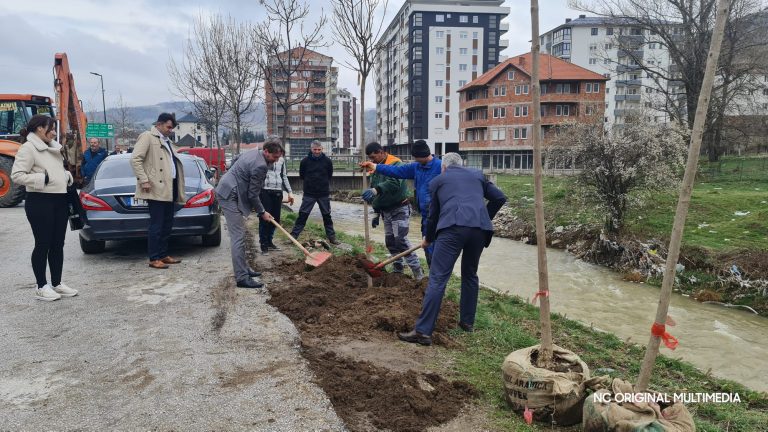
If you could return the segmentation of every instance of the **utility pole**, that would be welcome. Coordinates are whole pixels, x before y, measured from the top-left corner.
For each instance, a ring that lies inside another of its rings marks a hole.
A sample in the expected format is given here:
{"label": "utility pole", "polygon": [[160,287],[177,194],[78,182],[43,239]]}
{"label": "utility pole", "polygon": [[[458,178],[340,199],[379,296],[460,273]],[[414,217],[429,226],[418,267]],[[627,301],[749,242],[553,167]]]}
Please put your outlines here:
{"label": "utility pole", "polygon": [[[100,77],[102,95],[103,113],[104,122],[106,125],[107,121],[105,103],[105,92],[103,84],[103,75],[100,74],[95,72],[89,72],[92,74]],[[109,146],[109,140],[105,139],[107,153],[108,152],[110,151]]]}

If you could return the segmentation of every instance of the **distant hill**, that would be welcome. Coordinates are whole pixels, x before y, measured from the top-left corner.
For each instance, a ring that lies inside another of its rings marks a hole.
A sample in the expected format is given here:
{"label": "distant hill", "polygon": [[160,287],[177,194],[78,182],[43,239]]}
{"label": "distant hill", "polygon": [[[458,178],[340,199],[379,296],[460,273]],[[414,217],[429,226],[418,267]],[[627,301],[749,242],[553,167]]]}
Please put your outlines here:
{"label": "distant hill", "polygon": [[[180,101],[169,101],[159,103],[154,105],[130,107],[128,108],[131,121],[136,124],[137,128],[141,130],[149,128],[151,124],[155,122],[159,114],[163,112],[175,113],[177,118],[181,118],[193,110],[191,103]],[[263,103],[258,103],[254,111],[245,119],[246,125],[251,131],[262,131],[266,129],[265,112]],[[102,111],[93,111],[87,113],[88,119],[97,122],[103,121],[103,115]],[[118,108],[109,108],[106,113],[108,119],[115,119],[118,115]]]}

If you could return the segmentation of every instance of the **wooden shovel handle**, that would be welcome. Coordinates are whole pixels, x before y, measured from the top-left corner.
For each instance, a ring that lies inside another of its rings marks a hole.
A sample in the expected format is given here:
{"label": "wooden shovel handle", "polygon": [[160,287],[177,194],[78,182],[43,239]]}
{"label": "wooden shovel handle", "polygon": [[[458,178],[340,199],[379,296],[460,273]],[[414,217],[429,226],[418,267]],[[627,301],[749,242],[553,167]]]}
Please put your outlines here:
{"label": "wooden shovel handle", "polygon": [[420,243],[419,245],[414,246],[409,249],[394,256],[377,264],[375,268],[382,268],[387,265],[399,259],[412,253],[422,247]]}
{"label": "wooden shovel handle", "polygon": [[271,222],[285,234],[297,247],[299,247],[306,256],[310,256],[312,254],[286,230],[275,220],[274,219],[270,219],[270,223]]}

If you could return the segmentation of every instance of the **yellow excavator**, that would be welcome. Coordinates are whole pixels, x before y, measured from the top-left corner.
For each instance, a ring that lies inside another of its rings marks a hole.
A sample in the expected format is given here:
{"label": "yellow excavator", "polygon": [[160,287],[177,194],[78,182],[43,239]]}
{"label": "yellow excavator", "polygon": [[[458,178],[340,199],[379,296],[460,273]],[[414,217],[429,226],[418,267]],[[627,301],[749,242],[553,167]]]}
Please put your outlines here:
{"label": "yellow excavator", "polygon": [[86,129],[87,120],[80,101],[77,96],[66,53],[55,53],[53,72],[55,101],[48,97],[28,94],[0,94],[0,208],[17,206],[25,197],[24,187],[13,183],[10,176],[16,153],[23,143],[19,134],[20,129],[24,127],[33,115],[41,114],[57,118],[57,139],[61,144],[67,167],[78,185],[82,182],[80,171],[84,152],[87,148]]}

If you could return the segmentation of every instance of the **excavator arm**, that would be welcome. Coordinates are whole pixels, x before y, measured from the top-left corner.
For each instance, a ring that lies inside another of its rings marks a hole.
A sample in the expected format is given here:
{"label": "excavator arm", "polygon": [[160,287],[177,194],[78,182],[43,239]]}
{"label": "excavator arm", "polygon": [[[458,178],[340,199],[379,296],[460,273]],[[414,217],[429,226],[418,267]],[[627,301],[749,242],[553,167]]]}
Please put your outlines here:
{"label": "excavator arm", "polygon": [[73,76],[70,69],[66,53],[56,53],[53,71],[54,77],[55,101],[58,108],[57,116],[58,124],[58,140],[65,148],[64,155],[67,163],[67,167],[75,179],[76,184],[80,185],[82,181],[80,173],[83,157],[83,152],[87,149],[86,130],[87,120],[76,91]]}

